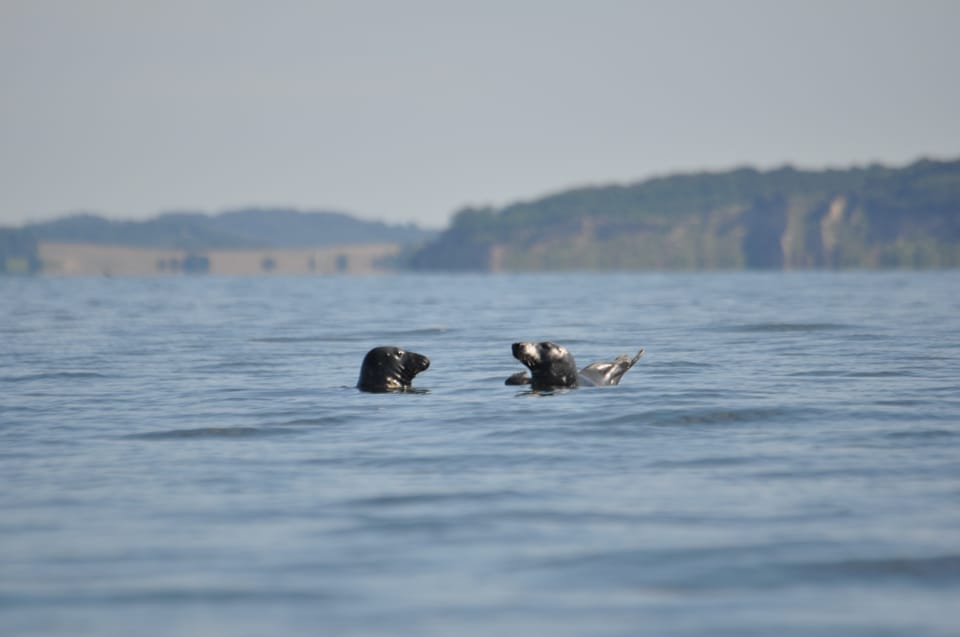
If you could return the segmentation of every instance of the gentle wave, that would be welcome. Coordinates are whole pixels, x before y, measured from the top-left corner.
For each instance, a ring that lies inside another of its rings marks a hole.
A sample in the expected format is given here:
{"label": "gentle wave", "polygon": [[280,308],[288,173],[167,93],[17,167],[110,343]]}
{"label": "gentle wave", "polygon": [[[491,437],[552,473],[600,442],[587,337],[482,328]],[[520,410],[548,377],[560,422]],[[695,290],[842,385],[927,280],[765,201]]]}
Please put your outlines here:
{"label": "gentle wave", "polygon": [[863,371],[855,371],[847,372],[844,376],[851,378],[889,378],[908,377],[917,375],[915,371],[907,369],[893,369],[891,370]]}
{"label": "gentle wave", "polygon": [[458,505],[473,501],[480,502],[502,502],[507,499],[513,499],[521,497],[530,497],[515,491],[458,491],[454,492],[394,494],[344,500],[343,504],[352,507],[401,507],[413,505],[452,503]]}
{"label": "gentle wave", "polygon": [[675,361],[651,361],[643,366],[654,370],[659,374],[673,376],[692,374],[698,374],[708,370],[716,365],[715,364],[701,361],[673,360]]}
{"label": "gentle wave", "polygon": [[122,437],[128,439],[152,440],[189,439],[206,438],[220,439],[241,438],[257,438],[296,433],[295,430],[277,427],[266,428],[250,427],[206,427],[204,428],[178,429],[157,431],[127,435]]}
{"label": "gentle wave", "polygon": [[301,590],[272,587],[257,589],[221,589],[209,588],[193,590],[175,589],[149,589],[137,591],[108,591],[96,592],[72,590],[68,593],[31,594],[23,593],[0,593],[0,607],[41,606],[45,605],[70,606],[93,603],[104,604],[138,604],[221,603],[250,602],[324,601],[343,596],[335,593],[311,589]]}
{"label": "gentle wave", "polygon": [[63,371],[61,372],[51,372],[32,374],[17,376],[8,376],[0,377],[0,382],[16,383],[25,382],[31,382],[41,380],[70,380],[100,378],[109,378],[109,376],[98,372],[71,372]]}
{"label": "gentle wave", "polygon": [[665,469],[698,468],[735,467],[753,465],[770,459],[753,456],[707,456],[681,460],[658,460],[654,461],[649,464],[649,468]]}
{"label": "gentle wave", "polygon": [[406,337],[431,336],[446,334],[450,332],[450,328],[445,326],[431,326],[429,327],[416,328],[400,330],[387,330],[383,332],[384,336],[389,337],[395,337],[399,338]]}
{"label": "gentle wave", "polygon": [[960,436],[960,431],[955,431],[940,429],[922,429],[913,431],[901,431],[888,433],[885,437],[896,440],[921,440],[926,441],[931,440],[955,438]]}
{"label": "gentle wave", "polygon": [[258,359],[260,360],[236,361],[197,365],[191,371],[200,372],[210,372],[214,373],[227,372],[255,372],[259,370],[263,370],[274,369],[283,366],[284,362],[280,360]]}
{"label": "gentle wave", "polygon": [[281,421],[269,427],[270,429],[290,427],[309,427],[341,425],[351,422],[351,418],[345,415],[334,416],[314,417],[293,418],[295,419]]}
{"label": "gentle wave", "polygon": [[835,378],[892,378],[916,376],[917,372],[914,370],[901,368],[899,369],[890,369],[866,371],[846,371],[834,369],[803,370],[786,374],[789,377]]}
{"label": "gentle wave", "polygon": [[668,587],[678,590],[713,590],[798,586],[813,584],[832,586],[881,580],[933,586],[939,586],[960,581],[960,556],[948,555],[931,557],[789,561],[778,559],[777,554],[783,550],[782,546],[738,546],[653,552],[642,549],[602,551],[564,557],[533,560],[525,567],[586,586],[622,585]]}
{"label": "gentle wave", "polygon": [[356,342],[366,340],[362,335],[352,335],[320,336],[311,335],[309,336],[277,336],[257,337],[249,338],[247,342],[256,343],[325,343]]}
{"label": "gentle wave", "polygon": [[[611,415],[606,417],[595,417],[586,422],[572,422],[559,426],[555,423],[549,426],[537,424],[487,432],[483,436],[493,438],[508,438],[529,436],[532,431],[540,433],[588,433],[592,436],[635,436],[645,428],[679,426],[715,426],[766,423],[802,422],[815,419],[824,412],[817,408],[778,407],[764,408],[746,408],[720,409],[709,408],[693,409],[660,409]],[[471,422],[468,416],[458,419],[451,419],[451,424],[465,424]],[[548,393],[539,395],[548,396],[553,395]]]}
{"label": "gentle wave", "polygon": [[304,461],[304,464],[379,469],[393,469],[411,473],[458,472],[466,470],[496,469],[503,466],[504,462],[527,468],[554,466],[568,462],[575,457],[572,452],[556,451],[535,453],[524,451],[505,452],[483,451],[484,452],[430,454],[414,453],[407,456],[371,454],[355,454],[350,457],[332,457],[316,458]]}
{"label": "gentle wave", "polygon": [[[342,343],[367,342],[371,340],[370,333],[364,332],[362,333],[352,333],[328,335],[263,336],[249,338],[247,342],[258,343]],[[442,335],[447,333],[451,330],[446,327],[427,327],[402,330],[384,330],[379,335],[380,341],[385,342],[407,338]]]}
{"label": "gentle wave", "polygon": [[886,399],[878,400],[874,403],[880,406],[903,407],[912,407],[923,406],[927,404],[927,401],[916,399],[909,399],[904,398],[900,399]]}
{"label": "gentle wave", "polygon": [[730,325],[714,328],[715,331],[758,333],[785,332],[791,332],[808,333],[851,329],[853,326],[840,323],[818,322],[805,323],[801,322],[765,322],[741,325]]}
{"label": "gentle wave", "polygon": [[844,578],[856,580],[867,579],[910,580],[914,582],[923,582],[937,585],[949,582],[960,582],[960,555],[949,554],[929,557],[892,557],[872,559],[849,559],[801,564],[792,566],[797,571],[815,577]]}
{"label": "gentle wave", "polygon": [[[717,409],[713,408],[689,409],[664,409],[654,410],[635,417],[642,423],[654,426],[687,425],[722,425],[727,424],[736,425],[750,423],[793,421],[808,420],[823,412],[815,408],[777,407],[745,407],[743,408],[727,408]],[[623,417],[614,417],[600,423],[622,421]]]}

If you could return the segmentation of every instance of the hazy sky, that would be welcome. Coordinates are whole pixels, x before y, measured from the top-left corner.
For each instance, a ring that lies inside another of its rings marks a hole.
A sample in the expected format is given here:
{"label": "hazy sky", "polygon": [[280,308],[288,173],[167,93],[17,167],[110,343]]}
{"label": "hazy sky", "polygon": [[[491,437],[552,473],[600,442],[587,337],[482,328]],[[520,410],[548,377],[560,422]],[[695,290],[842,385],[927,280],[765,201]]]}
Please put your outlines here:
{"label": "hazy sky", "polygon": [[434,1],[30,0],[0,0],[0,224],[16,225],[84,209],[119,218],[143,218],[167,210],[215,211],[248,204],[343,210],[364,218],[442,226],[456,209],[467,204],[499,205],[585,184],[633,181],[664,173],[750,164],[764,169],[789,162],[803,167],[844,166],[878,161],[899,165],[923,156],[960,157],[960,1],[804,0],[605,1],[522,0]]}

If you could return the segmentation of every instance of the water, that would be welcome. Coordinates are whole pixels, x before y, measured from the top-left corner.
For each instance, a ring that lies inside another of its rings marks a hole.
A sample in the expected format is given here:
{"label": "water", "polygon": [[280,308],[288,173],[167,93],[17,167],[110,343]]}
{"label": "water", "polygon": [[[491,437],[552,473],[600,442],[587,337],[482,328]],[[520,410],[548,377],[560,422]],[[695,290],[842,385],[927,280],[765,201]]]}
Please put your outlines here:
{"label": "water", "polygon": [[[0,279],[0,632],[4,635],[814,635],[957,635],[960,618],[960,281],[958,272],[870,273],[330,277],[312,278]],[[535,394],[502,382],[521,367],[510,355],[510,342],[542,339],[565,343],[583,364],[646,347],[646,354],[618,387]],[[414,383],[428,393],[375,395],[353,389],[364,352],[379,344],[396,344],[428,355],[433,363]]]}

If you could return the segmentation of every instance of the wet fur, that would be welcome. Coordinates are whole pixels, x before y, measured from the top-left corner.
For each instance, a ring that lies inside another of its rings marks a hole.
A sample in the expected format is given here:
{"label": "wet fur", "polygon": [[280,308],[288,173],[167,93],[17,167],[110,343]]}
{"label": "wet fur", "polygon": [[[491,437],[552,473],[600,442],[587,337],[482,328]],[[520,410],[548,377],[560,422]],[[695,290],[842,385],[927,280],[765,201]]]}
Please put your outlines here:
{"label": "wet fur", "polygon": [[523,372],[515,373],[504,382],[508,385],[522,385],[529,384],[534,389],[550,389],[576,387],[581,385],[592,386],[604,386],[617,385],[623,376],[641,357],[644,350],[640,349],[633,358],[623,355],[611,361],[594,362],[577,371],[575,359],[565,347],[548,341],[534,343],[530,342],[520,342],[512,344],[512,352],[515,358],[525,365],[530,371],[529,377]]}
{"label": "wet fur", "polygon": [[376,392],[402,392],[411,390],[414,377],[429,367],[430,361],[426,356],[391,346],[375,347],[368,352],[363,360],[357,386],[361,391]]}

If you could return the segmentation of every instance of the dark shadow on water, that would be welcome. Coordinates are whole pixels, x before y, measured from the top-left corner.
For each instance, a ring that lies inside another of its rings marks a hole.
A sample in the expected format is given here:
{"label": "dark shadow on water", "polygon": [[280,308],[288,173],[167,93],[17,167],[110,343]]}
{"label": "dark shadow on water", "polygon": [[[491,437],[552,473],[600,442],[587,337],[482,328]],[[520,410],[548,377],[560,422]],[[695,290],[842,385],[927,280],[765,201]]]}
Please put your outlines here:
{"label": "dark shadow on water", "polygon": [[574,387],[572,388],[568,388],[552,389],[548,390],[544,389],[535,389],[529,388],[515,393],[514,397],[529,397],[533,396],[538,397],[546,397],[558,395],[564,395],[582,388]]}
{"label": "dark shadow on water", "polygon": [[343,389],[360,392],[361,394],[370,395],[397,394],[423,395],[432,393],[430,389],[420,388],[412,388],[414,387],[400,389],[362,390],[355,386],[340,386]]}

